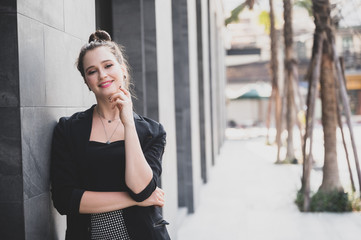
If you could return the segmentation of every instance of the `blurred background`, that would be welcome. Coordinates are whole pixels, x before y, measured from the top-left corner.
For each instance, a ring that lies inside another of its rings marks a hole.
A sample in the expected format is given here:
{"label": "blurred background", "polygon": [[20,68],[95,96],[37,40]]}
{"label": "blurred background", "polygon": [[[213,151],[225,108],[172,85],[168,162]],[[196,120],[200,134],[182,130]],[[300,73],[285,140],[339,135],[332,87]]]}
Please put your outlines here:
{"label": "blurred background", "polygon": [[102,0],[0,0],[1,45],[0,83],[0,239],[65,239],[66,217],[59,215],[53,207],[49,188],[50,147],[53,129],[59,118],[90,107],[96,101],[76,70],[75,63],[81,47],[95,29],[103,29],[109,32],[113,40],[123,45],[132,69],[131,74],[137,98],[133,100],[136,113],[161,121],[167,132],[167,145],[163,160],[162,187],[166,193],[166,204],[163,211],[172,240],[213,239],[358,239],[361,234],[360,196],[361,178],[358,156],[361,143],[361,0]]}

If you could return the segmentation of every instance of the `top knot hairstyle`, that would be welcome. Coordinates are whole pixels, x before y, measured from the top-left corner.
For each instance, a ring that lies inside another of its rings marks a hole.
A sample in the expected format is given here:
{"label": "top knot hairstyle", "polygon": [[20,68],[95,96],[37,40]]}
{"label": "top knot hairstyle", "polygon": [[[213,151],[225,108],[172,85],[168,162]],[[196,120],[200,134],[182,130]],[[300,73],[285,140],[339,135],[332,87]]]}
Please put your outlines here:
{"label": "top knot hairstyle", "polygon": [[125,86],[126,89],[129,89],[130,80],[129,71],[129,66],[127,61],[124,57],[124,47],[119,45],[113,41],[111,40],[111,36],[106,31],[102,30],[97,30],[96,32],[92,33],[89,37],[88,43],[83,46],[80,51],[79,56],[76,63],[78,69],[84,79],[85,79],[85,75],[83,63],[84,57],[87,52],[91,50],[95,49],[99,47],[107,47],[115,57],[119,63],[120,64],[124,66],[125,66],[126,72],[124,73],[126,77]]}
{"label": "top knot hairstyle", "polygon": [[92,33],[89,37],[88,43],[90,43],[94,41],[112,41],[110,36],[106,31],[102,30],[97,30],[96,32]]}

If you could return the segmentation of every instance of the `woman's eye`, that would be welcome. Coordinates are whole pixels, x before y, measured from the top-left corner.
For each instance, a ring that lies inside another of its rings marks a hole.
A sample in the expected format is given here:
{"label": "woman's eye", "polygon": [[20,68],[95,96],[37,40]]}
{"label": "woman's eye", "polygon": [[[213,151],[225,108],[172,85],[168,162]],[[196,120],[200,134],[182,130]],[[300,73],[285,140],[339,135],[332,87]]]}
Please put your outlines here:
{"label": "woman's eye", "polygon": [[95,73],[97,71],[93,70],[89,70],[91,71],[88,71],[88,75],[91,75]]}
{"label": "woman's eye", "polygon": [[104,67],[107,68],[109,68],[113,66],[113,64],[108,64]]}

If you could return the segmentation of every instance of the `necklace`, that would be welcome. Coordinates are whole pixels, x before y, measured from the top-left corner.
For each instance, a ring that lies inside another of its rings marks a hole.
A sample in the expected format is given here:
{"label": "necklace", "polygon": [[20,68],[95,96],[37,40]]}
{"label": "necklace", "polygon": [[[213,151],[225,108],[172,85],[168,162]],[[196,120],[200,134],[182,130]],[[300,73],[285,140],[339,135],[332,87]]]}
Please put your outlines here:
{"label": "necklace", "polygon": [[[120,123],[120,118],[119,121],[113,132],[109,138],[108,139],[108,135],[106,131],[105,126],[103,122],[102,117],[99,112],[98,109],[96,109],[98,114],[98,116],[101,122],[105,133],[106,139],[107,139],[106,144],[110,144],[110,141],[117,129]],[[115,118],[113,121],[116,120]],[[110,124],[109,120],[108,121]]]}
{"label": "necklace", "polygon": [[98,107],[96,107],[96,110],[99,116],[104,119],[107,120],[108,123],[110,123],[116,120],[121,119],[119,117],[112,120],[108,119],[107,119],[103,116],[101,115],[98,109]]}

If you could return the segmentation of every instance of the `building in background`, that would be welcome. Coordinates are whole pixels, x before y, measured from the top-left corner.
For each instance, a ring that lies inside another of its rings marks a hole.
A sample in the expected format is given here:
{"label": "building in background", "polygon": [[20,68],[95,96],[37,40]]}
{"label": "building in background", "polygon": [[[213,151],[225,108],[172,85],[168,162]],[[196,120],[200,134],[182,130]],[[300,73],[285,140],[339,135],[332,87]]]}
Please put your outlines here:
{"label": "building in background", "polygon": [[[342,57],[343,61],[343,66],[345,73],[346,81],[346,85],[348,92],[350,101],[350,105],[351,111],[353,115],[361,115],[361,21],[359,26],[345,27],[339,27],[336,32],[336,42],[338,51],[338,55]],[[360,12],[361,10],[361,4],[360,6]]]}
{"label": "building in background", "polygon": [[0,103],[0,181],[1,239],[33,239],[37,240],[64,239],[65,229],[65,217],[59,215],[53,207],[49,190],[50,147],[53,128],[59,118],[90,107],[95,101],[74,65],[77,56],[82,45],[87,42],[88,36],[99,27],[110,32],[114,40],[124,45],[130,62],[137,98],[134,102],[135,111],[161,122],[167,131],[167,145],[163,160],[162,187],[167,195],[167,201],[163,211],[165,218],[171,223],[168,228],[173,240],[177,238],[177,229],[187,215],[197,211],[200,190],[209,178],[209,171],[216,162],[220,148],[224,140],[225,118],[225,80],[223,7],[221,0],[137,0],[91,0],[65,1],[51,0],[44,1],[19,0],[0,2],[1,49],[0,80],[2,84]]}
{"label": "building in background", "polygon": [[[268,98],[264,95],[259,98],[245,98],[241,96],[248,89],[268,88],[271,84],[270,67],[270,37],[261,22],[262,14],[269,10],[268,1],[258,1],[252,11],[246,8],[239,14],[239,23],[232,23],[227,26],[228,38],[226,62],[227,66],[227,84],[226,88],[227,98],[227,120],[230,126],[242,127],[247,126],[264,125],[266,119]],[[353,115],[361,115],[361,17],[355,13],[361,11],[361,4],[356,1],[348,1],[342,0],[337,2],[333,11],[334,20],[336,24],[336,47],[339,55],[343,58],[351,109]],[[300,93],[305,99],[307,95],[308,83],[305,77],[307,73],[311,56],[313,44],[314,23],[312,18],[305,9],[294,5],[293,14],[294,50],[299,76],[298,80]],[[283,21],[283,4],[281,0],[274,1],[277,33],[278,39],[279,80],[280,92],[283,93],[284,78],[283,69],[284,56]],[[317,99],[316,108],[316,117],[321,118],[321,103]],[[224,0],[230,2],[232,0]]]}

